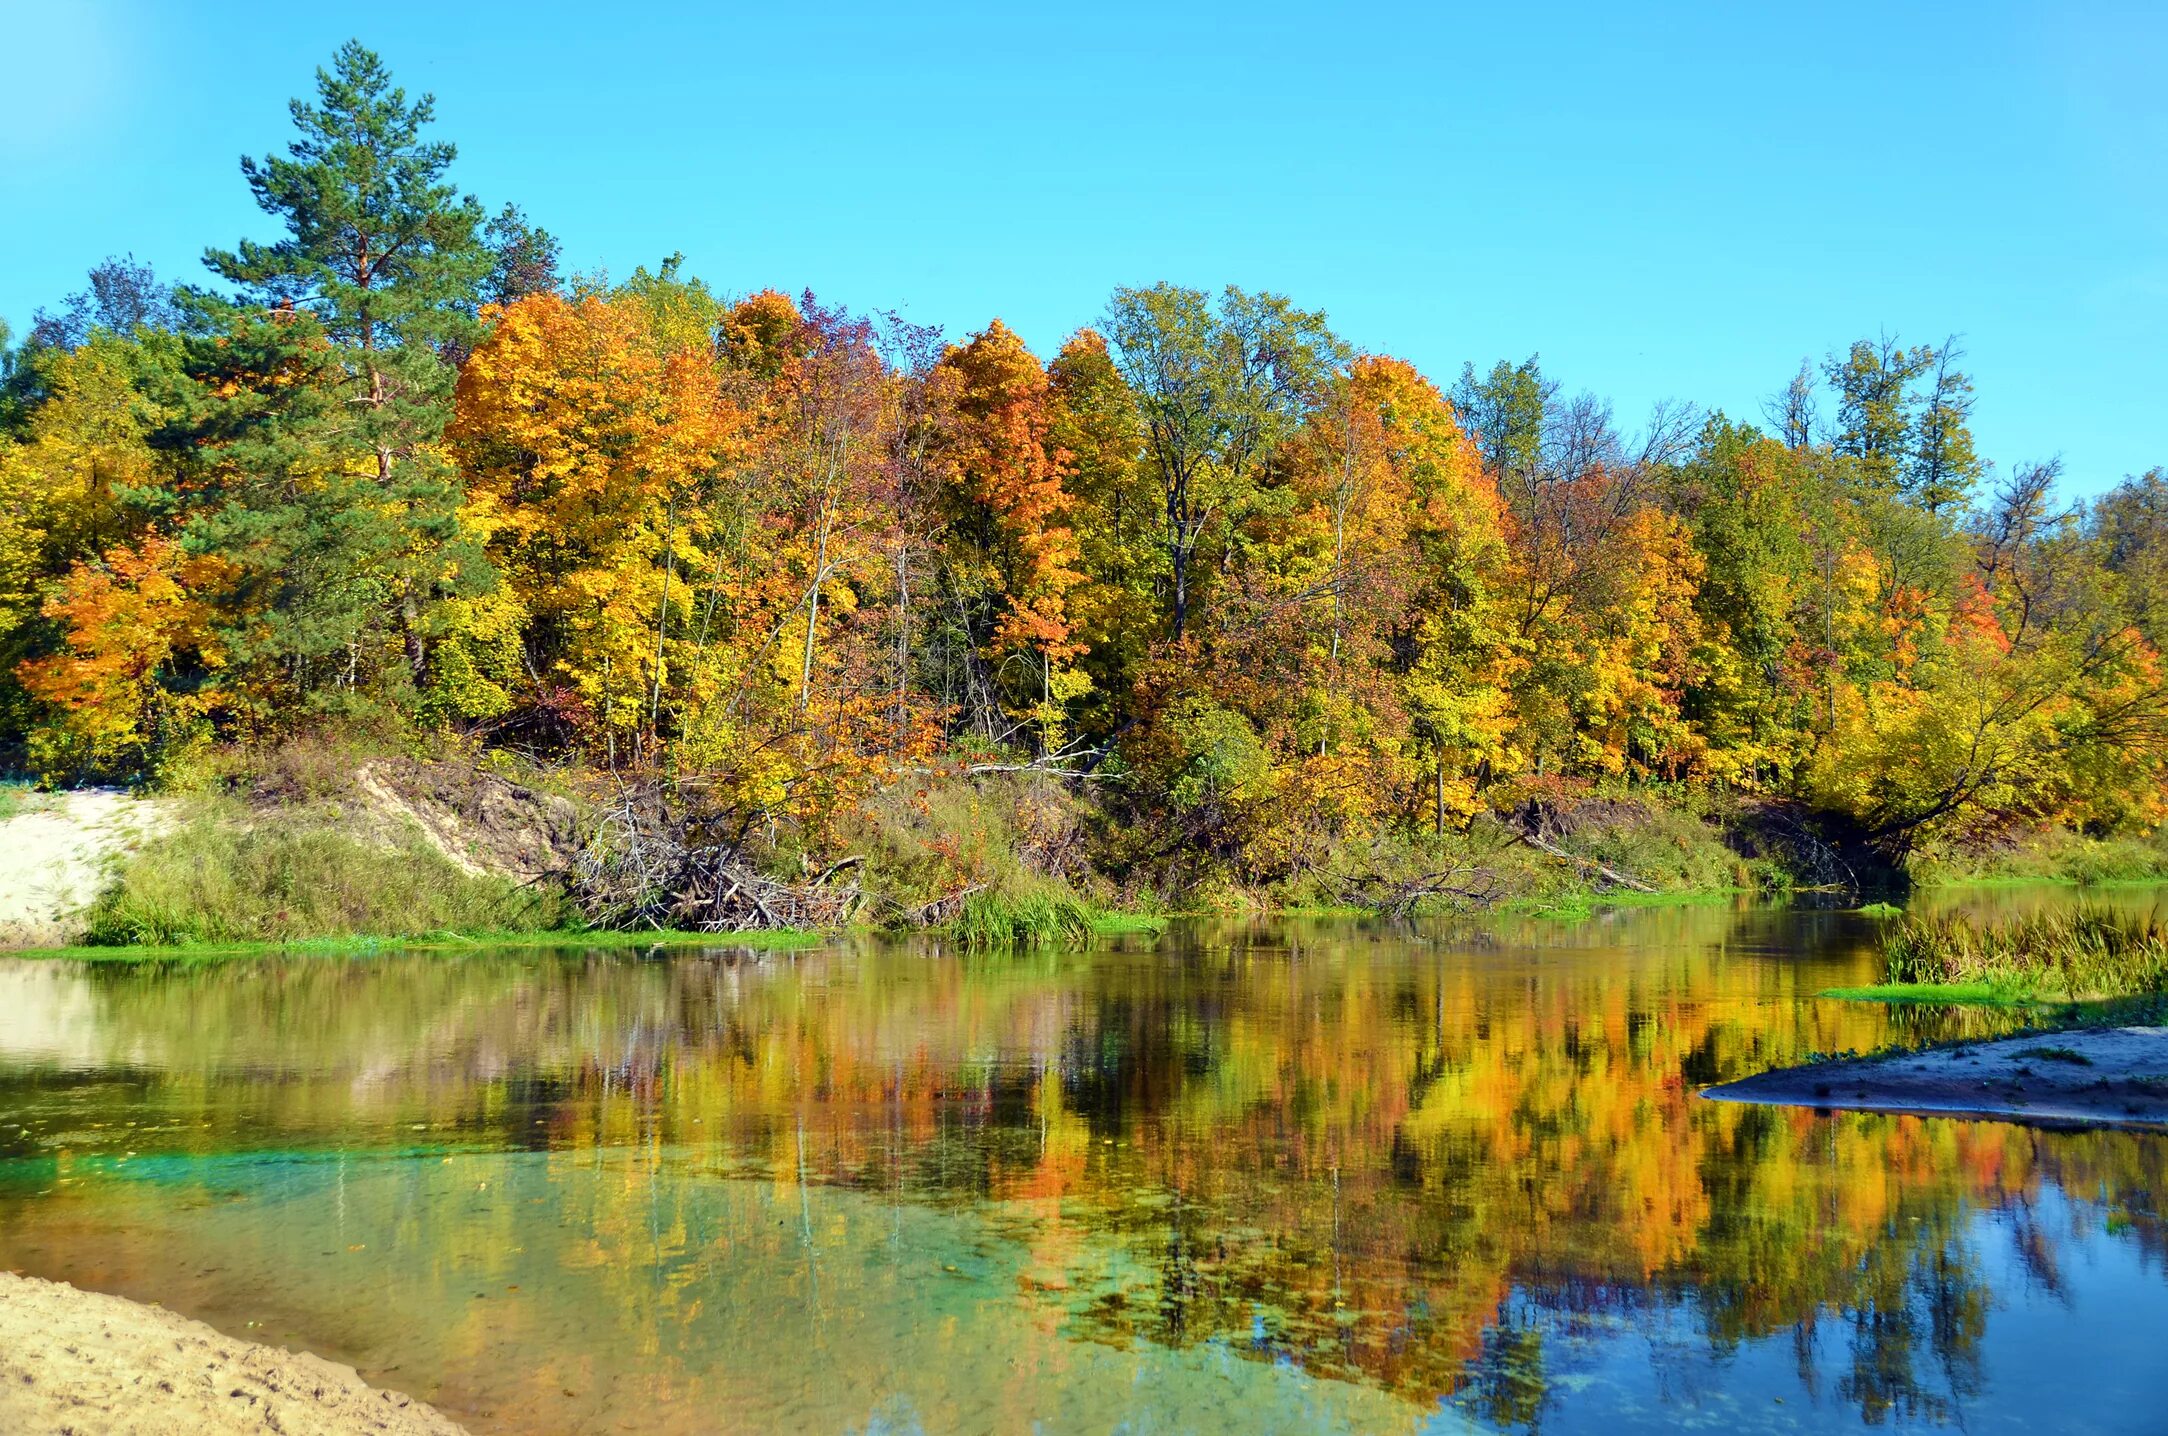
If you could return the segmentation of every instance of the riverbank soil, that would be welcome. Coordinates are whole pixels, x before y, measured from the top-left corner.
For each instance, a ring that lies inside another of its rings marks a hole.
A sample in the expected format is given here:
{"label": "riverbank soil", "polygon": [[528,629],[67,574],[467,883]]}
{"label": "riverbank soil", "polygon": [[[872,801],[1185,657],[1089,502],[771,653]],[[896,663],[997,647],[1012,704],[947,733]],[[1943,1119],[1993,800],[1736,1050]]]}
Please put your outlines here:
{"label": "riverbank soil", "polygon": [[223,1436],[275,1432],[290,1436],[463,1436],[462,1429],[421,1401],[368,1386],[353,1369],[308,1355],[236,1340],[171,1312],[57,1283],[0,1273],[0,1431],[28,1436],[169,1436],[178,1431]]}
{"label": "riverbank soil", "polygon": [[1962,1114],[2044,1122],[2168,1127],[2168,1027],[2122,1027],[2035,1034],[1908,1053],[1826,1062],[1775,1070],[1705,1090],[1702,1095],[1713,1100],[1844,1110]]}

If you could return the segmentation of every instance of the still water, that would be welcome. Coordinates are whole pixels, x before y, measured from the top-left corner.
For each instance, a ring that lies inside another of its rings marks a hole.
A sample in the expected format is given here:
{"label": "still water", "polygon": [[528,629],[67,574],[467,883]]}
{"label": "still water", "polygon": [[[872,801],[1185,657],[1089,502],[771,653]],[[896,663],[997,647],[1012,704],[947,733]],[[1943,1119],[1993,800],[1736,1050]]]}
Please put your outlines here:
{"label": "still water", "polygon": [[0,1266],[161,1303],[238,1335],[320,1351],[487,1432],[1834,1431],[2168,1431],[2167,1136],[1751,1108],[1699,1100],[1698,1088],[1808,1055],[2004,1030],[2005,1016],[1843,1004],[1813,994],[1875,976],[1870,918],[1739,905],[1412,929],[1340,921],[1186,926],[1073,954],[993,958],[866,942],[800,952],[494,953],[260,960],[165,971],[0,961]]}

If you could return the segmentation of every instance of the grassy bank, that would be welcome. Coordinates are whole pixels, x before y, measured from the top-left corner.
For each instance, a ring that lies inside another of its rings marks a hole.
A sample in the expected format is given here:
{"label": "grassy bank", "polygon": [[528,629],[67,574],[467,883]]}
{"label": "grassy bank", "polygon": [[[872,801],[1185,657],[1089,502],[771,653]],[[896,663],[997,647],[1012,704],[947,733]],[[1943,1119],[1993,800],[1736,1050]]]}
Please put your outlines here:
{"label": "grassy bank", "polygon": [[1966,848],[1940,846],[1918,853],[1907,866],[1913,884],[1927,888],[2013,885],[2047,883],[2082,887],[2168,883],[2168,831],[2141,837],[2095,838],[2057,828],[2019,834]]}
{"label": "grassy bank", "polygon": [[555,889],[465,868],[415,832],[389,844],[366,841],[310,811],[254,813],[222,800],[204,799],[192,803],[169,830],[149,840],[123,862],[86,913],[84,946],[211,947],[253,942],[281,944],[305,940],[416,939],[444,934],[537,931],[565,926],[568,915]]}
{"label": "grassy bank", "polygon": [[[1786,807],[1721,800],[1689,789],[1526,782],[1456,831],[1391,828],[1291,856],[1292,872],[1255,871],[1237,859],[1190,854],[1155,865],[1128,862],[1089,796],[1038,773],[981,778],[931,774],[885,791],[848,825],[818,842],[787,826],[750,842],[739,861],[780,886],[843,869],[856,892],[832,920],[924,932],[970,950],[1075,947],[1097,936],[1156,931],[1159,912],[1387,916],[1501,913],[1573,921],[1610,909],[1714,904],[1811,885],[1800,814]],[[586,924],[619,921],[566,883],[593,841],[594,774],[523,769],[501,755],[449,751],[426,757],[319,741],[233,752],[162,833],[123,855],[84,917],[79,952],[366,951],[376,947],[706,941],[704,933],[597,935]],[[2168,869],[2168,850],[2153,841],[2096,842],[2062,834],[1964,861],[1942,853],[1925,860],[1924,881],[2148,881]],[[697,928],[710,913],[653,911],[649,920]],[[40,798],[0,787],[0,798],[36,805]]]}

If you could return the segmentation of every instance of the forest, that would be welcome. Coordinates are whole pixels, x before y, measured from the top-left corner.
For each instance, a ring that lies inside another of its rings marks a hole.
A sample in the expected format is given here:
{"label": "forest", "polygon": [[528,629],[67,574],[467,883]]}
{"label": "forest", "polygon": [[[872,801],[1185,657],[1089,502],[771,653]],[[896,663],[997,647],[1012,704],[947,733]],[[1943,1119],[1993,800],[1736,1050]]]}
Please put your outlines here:
{"label": "forest", "polygon": [[960,338],[886,314],[694,277],[674,255],[623,277],[564,272],[556,239],[519,209],[463,193],[432,111],[356,41],[320,73],[283,149],[241,165],[265,234],[206,250],[202,282],[171,283],[128,256],[105,261],[0,351],[0,763],[54,787],[105,782],[182,793],[230,781],[247,756],[305,737],[546,775],[616,822],[611,855],[583,868],[595,920],[685,916],[680,897],[739,869],[808,886],[884,842],[916,865],[920,917],[991,881],[987,831],[1039,881],[1174,905],[1241,892],[1481,896],[1469,834],[1506,832],[1619,878],[1618,866],[1559,848],[1555,813],[1607,802],[1711,822],[1804,881],[2045,832],[2149,844],[2167,815],[2168,469],[2069,498],[2055,458],[1978,453],[1962,343],[1836,336],[1750,416],[1669,403],[1636,423],[1548,374],[1535,355],[1434,375],[1354,344],[1293,298],[1235,287],[1121,286],[1048,357],[995,318]]}

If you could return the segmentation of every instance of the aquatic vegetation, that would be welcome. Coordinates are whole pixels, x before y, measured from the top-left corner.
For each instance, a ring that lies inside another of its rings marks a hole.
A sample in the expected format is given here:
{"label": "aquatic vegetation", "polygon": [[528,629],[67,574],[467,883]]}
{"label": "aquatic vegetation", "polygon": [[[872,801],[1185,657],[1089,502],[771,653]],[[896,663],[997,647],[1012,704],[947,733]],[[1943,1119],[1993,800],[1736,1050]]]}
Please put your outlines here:
{"label": "aquatic vegetation", "polygon": [[966,897],[945,930],[967,947],[977,949],[1026,948],[1081,945],[1092,938],[1097,915],[1092,906],[1056,883],[1018,884],[1008,890],[974,893]]}
{"label": "aquatic vegetation", "polygon": [[1882,944],[1887,983],[1946,987],[1969,984],[2007,997],[2092,998],[2144,995],[2168,991],[2168,925],[2155,918],[2134,918],[2091,909],[2028,915],[1999,922],[1973,922],[1960,917],[1909,917],[1889,932]]}

